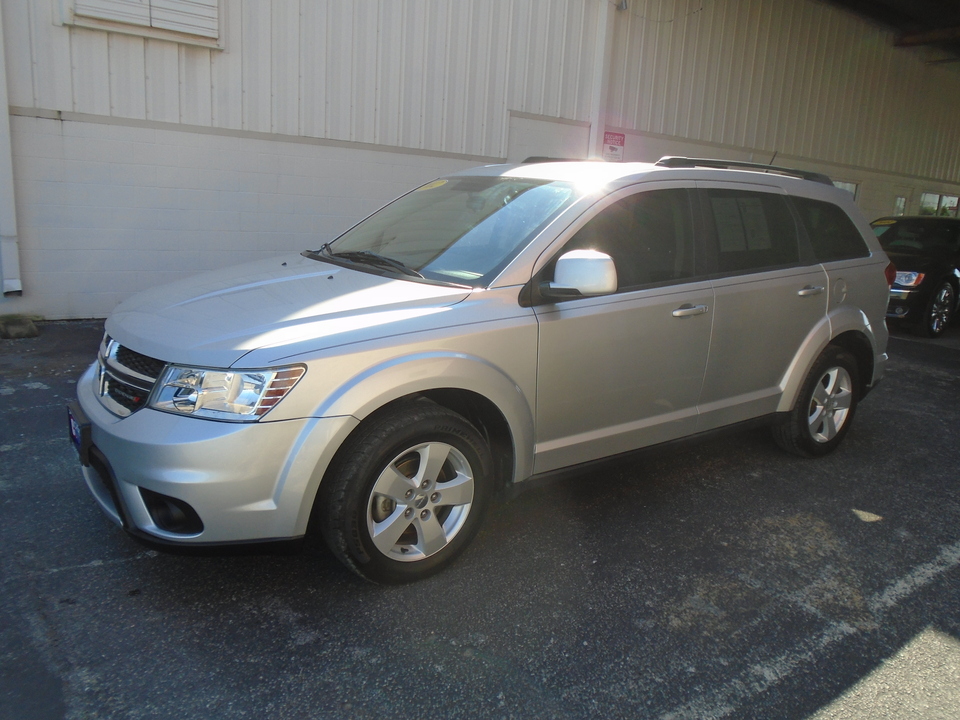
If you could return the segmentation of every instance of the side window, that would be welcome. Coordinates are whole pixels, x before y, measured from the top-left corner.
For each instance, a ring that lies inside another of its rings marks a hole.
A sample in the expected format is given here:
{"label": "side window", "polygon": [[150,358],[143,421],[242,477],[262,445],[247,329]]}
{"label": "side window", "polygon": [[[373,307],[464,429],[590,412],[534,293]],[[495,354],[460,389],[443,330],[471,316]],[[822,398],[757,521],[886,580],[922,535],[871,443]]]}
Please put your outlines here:
{"label": "side window", "polygon": [[718,271],[724,273],[754,271],[797,264],[799,260],[798,236],[794,218],[784,198],[777,194],[725,189],[707,189],[706,193],[708,206],[716,232]]}
{"label": "side window", "polygon": [[563,252],[576,249],[593,249],[611,255],[616,266],[620,291],[681,280],[692,277],[695,271],[693,235],[689,193],[683,189],[645,191],[623,199],[606,208],[580,229],[564,248]]}
{"label": "side window", "polygon": [[869,256],[869,250],[856,226],[841,208],[831,203],[811,199],[794,197],[794,201],[817,258],[821,262],[851,259]]}

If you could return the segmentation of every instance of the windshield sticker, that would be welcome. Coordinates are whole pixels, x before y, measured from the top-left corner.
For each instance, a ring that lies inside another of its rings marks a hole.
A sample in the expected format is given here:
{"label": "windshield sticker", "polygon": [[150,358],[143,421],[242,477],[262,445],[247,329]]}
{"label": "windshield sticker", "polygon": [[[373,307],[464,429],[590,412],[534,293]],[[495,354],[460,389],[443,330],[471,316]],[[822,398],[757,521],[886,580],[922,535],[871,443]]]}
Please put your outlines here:
{"label": "windshield sticker", "polygon": [[436,180],[426,184],[418,188],[415,192],[417,192],[434,189],[442,186],[447,184],[448,180]]}

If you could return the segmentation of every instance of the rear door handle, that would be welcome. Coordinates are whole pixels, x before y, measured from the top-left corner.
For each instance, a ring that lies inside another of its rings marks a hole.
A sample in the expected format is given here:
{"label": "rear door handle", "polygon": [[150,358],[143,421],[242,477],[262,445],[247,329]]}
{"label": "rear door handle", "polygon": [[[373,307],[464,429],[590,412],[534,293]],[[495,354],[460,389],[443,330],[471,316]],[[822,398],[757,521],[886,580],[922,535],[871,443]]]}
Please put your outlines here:
{"label": "rear door handle", "polygon": [[816,286],[808,285],[798,291],[798,296],[810,296],[820,294],[826,289],[822,286]]}
{"label": "rear door handle", "polygon": [[681,318],[693,316],[706,313],[708,312],[708,305],[698,305],[684,304],[672,312],[673,317]]}

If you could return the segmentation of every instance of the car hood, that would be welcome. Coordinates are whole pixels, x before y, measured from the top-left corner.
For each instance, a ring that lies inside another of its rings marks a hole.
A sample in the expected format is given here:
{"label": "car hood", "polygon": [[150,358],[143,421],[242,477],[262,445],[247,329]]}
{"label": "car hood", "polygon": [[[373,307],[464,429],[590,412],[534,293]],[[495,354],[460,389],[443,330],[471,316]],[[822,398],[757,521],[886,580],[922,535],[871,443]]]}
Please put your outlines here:
{"label": "car hood", "polygon": [[[121,303],[107,321],[105,331],[119,343],[145,355],[169,362],[214,367],[231,367],[253,351],[270,349],[247,358],[257,363],[289,355],[295,350],[318,349],[414,330],[433,314],[466,298],[471,290],[389,278],[294,255],[254,262],[203,274],[172,284],[146,290]],[[250,367],[258,366],[244,362],[237,366]]]}

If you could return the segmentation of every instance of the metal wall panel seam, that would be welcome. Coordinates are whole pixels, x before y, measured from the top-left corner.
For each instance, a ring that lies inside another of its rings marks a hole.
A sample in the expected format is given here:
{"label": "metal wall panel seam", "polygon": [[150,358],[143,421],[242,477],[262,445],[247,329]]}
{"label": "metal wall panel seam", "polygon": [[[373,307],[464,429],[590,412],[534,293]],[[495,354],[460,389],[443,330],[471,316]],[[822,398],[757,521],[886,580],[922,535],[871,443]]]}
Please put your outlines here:
{"label": "metal wall panel seam", "polygon": [[180,82],[180,122],[198,125],[211,124],[212,114],[210,103],[210,50],[194,46],[180,45],[178,51]]}
{"label": "metal wall panel seam", "polygon": [[834,107],[833,99],[838,61],[834,39],[835,22],[837,17],[835,13],[823,12],[824,28],[822,32],[823,50],[818,55],[819,70],[816,75],[817,80],[816,97],[821,106],[813,115],[812,132],[808,130],[810,141],[810,155],[814,157],[829,156],[834,147],[832,133],[827,132],[831,113]]}
{"label": "metal wall panel seam", "polygon": [[[783,12],[783,3],[776,3],[776,10],[771,5],[771,19],[768,26],[770,36],[767,47],[772,47],[772,66],[769,72],[765,72],[761,90],[761,102],[762,110],[759,114],[756,143],[762,148],[772,152],[776,149],[775,138],[775,130],[779,117],[783,94],[783,79],[785,46],[782,40],[784,33],[783,26],[784,22],[789,23],[791,18],[789,13]],[[773,17],[779,18],[779,22],[774,22]]]}
{"label": "metal wall panel seam", "polygon": [[[701,23],[701,14],[697,12],[686,16],[683,44],[685,56],[690,54],[688,68],[689,78],[683,83],[682,104],[681,123],[678,128],[682,135],[690,137],[696,134],[693,130],[694,117],[700,113],[696,109],[698,104],[694,96],[700,59],[700,46],[698,40]],[[685,76],[682,69],[681,77]]]}
{"label": "metal wall panel seam", "polygon": [[509,140],[510,104],[511,80],[515,75],[511,71],[514,60],[513,48],[514,44],[514,0],[506,0],[507,35],[505,49],[506,59],[503,65],[503,73],[501,95],[499,110],[501,125],[499,143],[499,154],[506,158],[509,154],[508,144]]}
{"label": "metal wall panel seam", "polygon": [[708,19],[706,31],[709,45],[708,55],[712,60],[704,77],[703,88],[706,112],[698,140],[715,141],[717,137],[716,131],[717,123],[718,97],[721,91],[719,81],[722,64],[721,60],[723,48],[723,34],[716,29],[723,24],[723,9],[716,3],[708,8]]}
{"label": "metal wall panel seam", "polygon": [[72,89],[72,71],[70,57],[70,36],[68,28],[58,22],[53,4],[48,2],[38,3],[31,2],[27,4],[30,14],[30,53],[33,88],[34,104],[38,106],[63,108],[72,107],[73,98]]}
{"label": "metal wall panel seam", "polygon": [[421,51],[421,56],[424,66],[424,70],[420,76],[420,110],[418,120],[418,133],[419,143],[417,147],[421,148],[425,147],[425,124],[427,95],[426,88],[426,80],[427,76],[426,67],[427,50],[429,42],[429,29],[431,16],[427,15],[424,24]]}
{"label": "metal wall panel seam", "polygon": [[470,81],[471,70],[477,66],[475,55],[475,33],[477,29],[475,22],[475,3],[468,3],[465,7],[461,6],[461,11],[466,13],[466,22],[461,24],[466,38],[461,54],[463,60],[463,71],[468,80],[459,84],[463,89],[462,98],[458,98],[459,113],[462,117],[462,122],[457,122],[458,118],[454,118],[456,126],[461,127],[457,144],[458,152],[465,152],[467,147],[470,134],[469,126],[474,120],[468,112],[470,97],[472,93],[476,89],[476,85]]}
{"label": "metal wall panel seam", "polygon": [[768,54],[770,32],[769,28],[772,23],[772,17],[766,15],[766,11],[771,7],[769,2],[762,2],[756,12],[756,33],[753,45],[753,55],[751,63],[751,76],[747,88],[746,99],[744,105],[747,112],[743,125],[744,133],[742,137],[744,145],[755,147],[761,146],[759,139],[759,120],[761,111],[767,104],[763,95],[763,87],[767,66],[766,61]]}
{"label": "metal wall panel seam", "polygon": [[806,47],[807,53],[803,64],[809,69],[805,73],[805,81],[800,97],[808,99],[802,117],[802,125],[797,130],[795,145],[799,155],[804,156],[812,156],[814,151],[812,134],[807,130],[815,120],[820,110],[818,103],[819,97],[819,79],[823,72],[822,59],[824,51],[823,44],[823,36],[824,12],[813,12],[810,5],[808,9],[808,14],[812,15],[810,25],[813,30],[813,43]]}
{"label": "metal wall panel seam", "polygon": [[449,109],[450,101],[448,91],[448,86],[451,74],[450,69],[452,62],[452,38],[451,34],[452,12],[451,3],[447,0],[443,37],[444,43],[444,70],[440,85],[442,89],[439,118],[440,122],[440,142],[439,147],[443,150],[448,149],[447,125],[446,120],[449,115]]}
{"label": "metal wall panel seam", "polygon": [[[567,49],[568,41],[567,28],[571,2],[577,0],[566,0],[564,10],[561,16],[560,48],[559,69],[557,76],[557,84],[556,115],[561,115],[562,111],[564,98],[565,80],[569,75],[567,64]],[[575,70],[579,73],[579,67]]]}
{"label": "metal wall panel seam", "polygon": [[4,61],[6,68],[6,83],[9,102],[20,105],[35,103],[33,75],[34,71],[30,46],[30,15],[28,6],[23,2],[12,3],[7,2],[3,9],[5,32],[4,41],[7,45]]}
{"label": "metal wall panel seam", "polygon": [[830,157],[838,157],[842,151],[840,135],[843,129],[838,127],[843,121],[840,111],[840,94],[842,83],[849,74],[848,55],[849,43],[839,43],[841,30],[840,26],[843,16],[837,13],[831,13],[832,20],[828,37],[830,41],[830,54],[834,59],[828,78],[826,92],[824,96],[827,107],[820,120],[820,126],[817,134],[821,141],[823,148],[819,156]]}
{"label": "metal wall panel seam", "polygon": [[299,46],[300,0],[286,0],[271,4],[270,23],[270,106],[271,110],[270,131],[282,134],[296,134],[300,133],[299,90],[300,59]]}
{"label": "metal wall panel seam", "polygon": [[146,92],[144,42],[141,38],[113,33],[107,33],[107,39],[110,109],[110,114],[146,119]]}
{"label": "metal wall panel seam", "polygon": [[734,117],[734,128],[732,137],[735,144],[747,147],[748,119],[753,109],[750,104],[752,86],[756,79],[759,36],[759,21],[756,0],[741,0],[743,11],[742,21],[738,23],[738,32],[743,32],[743,42],[737,44],[741,49],[741,62],[737,63],[739,67],[737,92],[735,96],[737,100]]}
{"label": "metal wall panel seam", "polygon": [[[836,158],[846,161],[850,153],[862,145],[859,136],[861,127],[857,120],[854,102],[859,96],[862,50],[849,41],[841,44],[842,67],[844,71],[838,81],[836,107],[839,129],[836,139]],[[839,36],[844,37],[853,37],[851,18],[839,17]]]}
{"label": "metal wall panel seam", "polygon": [[[0,118],[0,298],[21,295],[23,290],[19,239],[17,218],[16,187],[13,163],[13,152],[9,114],[5,110]],[[4,12],[0,9],[0,107],[8,108],[10,103],[7,78],[7,60]]]}

